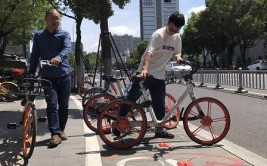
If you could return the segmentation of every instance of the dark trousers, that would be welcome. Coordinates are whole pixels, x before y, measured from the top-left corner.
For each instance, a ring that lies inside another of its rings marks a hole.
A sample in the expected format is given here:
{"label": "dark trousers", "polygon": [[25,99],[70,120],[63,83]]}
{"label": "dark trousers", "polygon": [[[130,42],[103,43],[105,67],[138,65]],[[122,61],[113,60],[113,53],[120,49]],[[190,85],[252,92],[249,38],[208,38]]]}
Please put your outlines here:
{"label": "dark trousers", "polygon": [[51,135],[60,134],[65,128],[67,122],[68,116],[69,99],[71,88],[71,77],[72,76],[69,75],[58,78],[43,78],[49,80],[52,84],[52,88],[49,96],[46,97],[47,107],[46,112],[47,110],[47,115],[49,131],[50,131]]}
{"label": "dark trousers", "polygon": [[[151,76],[150,76],[145,80],[144,85],[146,89],[149,89],[152,101],[152,107],[158,120],[162,120],[165,115],[165,99],[166,87],[165,82],[166,81],[157,79]],[[140,87],[139,82],[135,81],[134,80],[131,88],[128,94],[127,99],[129,100],[136,101],[142,94],[140,90]],[[126,106],[122,106],[121,110],[120,111],[120,116],[121,116],[125,117],[129,111],[130,108]]]}

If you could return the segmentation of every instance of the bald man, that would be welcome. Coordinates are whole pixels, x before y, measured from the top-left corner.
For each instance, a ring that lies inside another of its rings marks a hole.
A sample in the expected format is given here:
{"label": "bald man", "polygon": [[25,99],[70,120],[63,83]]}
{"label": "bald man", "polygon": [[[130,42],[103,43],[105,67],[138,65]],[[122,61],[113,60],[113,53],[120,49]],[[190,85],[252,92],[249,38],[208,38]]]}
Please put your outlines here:
{"label": "bald man", "polygon": [[71,40],[70,35],[68,32],[61,29],[60,26],[61,15],[57,10],[53,9],[46,10],[45,17],[46,26],[44,29],[37,31],[34,37],[32,50],[30,62],[29,74],[34,74],[40,60],[49,60],[53,66],[44,66],[41,74],[41,78],[49,80],[52,84],[52,90],[46,98],[47,106],[46,112],[47,112],[48,125],[51,136],[49,147],[55,147],[60,144],[62,140],[67,140],[68,138],[64,131],[67,121],[68,117],[68,113],[69,99],[71,87],[71,68],[69,64],[68,58],[71,51]]}

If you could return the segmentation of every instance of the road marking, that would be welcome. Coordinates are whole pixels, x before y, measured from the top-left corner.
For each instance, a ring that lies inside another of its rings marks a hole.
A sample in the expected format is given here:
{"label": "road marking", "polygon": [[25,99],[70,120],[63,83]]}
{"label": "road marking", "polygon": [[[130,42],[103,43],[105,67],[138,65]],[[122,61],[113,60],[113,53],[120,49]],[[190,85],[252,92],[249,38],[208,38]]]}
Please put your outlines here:
{"label": "road marking", "polygon": [[[219,147],[229,152],[243,160],[253,165],[267,165],[267,159],[264,158],[248,150],[233,143],[224,139],[218,143],[224,146]],[[199,135],[204,138],[210,138],[210,133],[206,131],[203,130],[199,132]],[[190,126],[196,129],[197,127],[191,124],[190,125]],[[180,125],[183,127],[183,124]]]}
{"label": "road marking", "polygon": [[[47,123],[44,123],[42,126],[37,120],[37,124],[38,128],[36,138],[36,142],[39,142],[40,141],[42,136],[43,136],[43,134],[45,131],[45,129],[47,125]],[[46,103],[45,99],[40,99],[37,101],[36,99],[35,101],[36,111],[44,109],[45,112],[46,110]],[[37,102],[40,104],[36,104]],[[38,121],[38,117],[37,115],[37,119]],[[36,106],[37,105],[39,106]],[[38,116],[38,113],[37,114]],[[46,116],[46,113],[45,114]]]}
{"label": "road marking", "polygon": [[[151,159],[151,161],[154,161],[154,158],[148,157],[133,157],[129,158],[121,160],[117,163],[115,164],[118,166],[125,166],[126,163],[130,161],[137,160],[147,159]],[[164,163],[162,161],[158,160],[157,161],[163,166],[164,166]]]}
{"label": "road marking", "polygon": [[[90,137],[85,137],[86,149],[86,157],[85,166],[89,165],[98,166],[102,166],[102,164],[99,145],[97,138],[97,135],[91,130],[87,127],[84,121],[83,120],[84,134],[86,135],[90,135]],[[82,104],[75,96],[71,96],[69,97],[73,100],[80,112],[81,113],[83,109]]]}

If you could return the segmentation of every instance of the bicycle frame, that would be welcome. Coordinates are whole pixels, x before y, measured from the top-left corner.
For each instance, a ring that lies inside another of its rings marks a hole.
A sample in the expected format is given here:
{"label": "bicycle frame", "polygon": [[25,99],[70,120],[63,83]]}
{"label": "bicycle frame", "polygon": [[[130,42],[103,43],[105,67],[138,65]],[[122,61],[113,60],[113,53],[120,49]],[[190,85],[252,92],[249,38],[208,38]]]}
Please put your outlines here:
{"label": "bicycle frame", "polygon": [[15,83],[11,82],[0,82],[0,94],[8,94],[9,92],[10,91],[2,86],[2,85],[6,83],[11,84],[12,84],[17,87],[17,85]]}
{"label": "bicycle frame", "polygon": [[[192,101],[196,100],[196,97],[194,91],[195,84],[190,81],[192,80],[190,80],[186,81],[186,83],[187,88],[186,89],[182,94],[176,101],[172,107],[171,107],[169,112],[166,114],[162,120],[158,120],[156,117],[153,109],[152,106],[149,106],[148,109],[152,119],[153,124],[154,122],[155,127],[160,127],[165,124],[164,123],[168,122],[170,118],[173,113],[184,100],[188,95],[189,95]],[[145,102],[146,101],[149,101],[149,97],[147,91],[144,87],[143,85],[143,81],[140,82],[141,91],[144,97]],[[198,105],[198,110],[202,110],[201,109]]]}
{"label": "bicycle frame", "polygon": [[0,94],[8,94],[8,90],[2,86],[2,83],[0,83]]}

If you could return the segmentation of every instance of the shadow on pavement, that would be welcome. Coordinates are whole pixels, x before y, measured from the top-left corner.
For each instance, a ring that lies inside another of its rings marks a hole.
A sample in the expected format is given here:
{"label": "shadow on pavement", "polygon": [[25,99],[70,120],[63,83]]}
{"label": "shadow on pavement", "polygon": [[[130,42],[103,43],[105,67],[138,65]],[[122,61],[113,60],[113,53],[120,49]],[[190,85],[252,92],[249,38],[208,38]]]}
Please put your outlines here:
{"label": "shadow on pavement", "polygon": [[20,152],[21,152],[21,145],[20,143],[21,139],[15,138],[5,138],[0,145],[0,165],[3,166],[9,166],[13,165],[20,166],[25,166],[28,164],[28,160],[24,160]]}
{"label": "shadow on pavement", "polygon": [[21,127],[19,127],[15,129],[7,129],[7,124],[12,122],[13,123],[18,123],[21,121],[22,113],[19,111],[0,111],[0,134],[1,132],[0,139],[0,165],[5,166],[15,165],[22,166],[27,165],[28,162],[22,158],[21,151]]}

